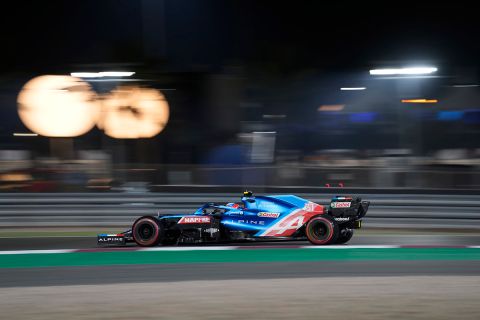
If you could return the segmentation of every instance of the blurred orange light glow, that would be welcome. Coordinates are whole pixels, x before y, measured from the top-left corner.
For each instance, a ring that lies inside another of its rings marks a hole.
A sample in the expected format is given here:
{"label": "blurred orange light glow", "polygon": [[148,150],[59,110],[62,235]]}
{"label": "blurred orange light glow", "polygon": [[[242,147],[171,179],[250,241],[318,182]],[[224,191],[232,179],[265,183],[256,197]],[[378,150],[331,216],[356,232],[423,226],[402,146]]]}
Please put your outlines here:
{"label": "blurred orange light glow", "polygon": [[26,83],[19,94],[17,99],[19,116],[23,123],[33,132],[44,136],[53,137],[73,137],[81,135],[87,132],[93,128],[99,115],[99,110],[95,94],[91,89],[89,85],[80,79],[69,76],[47,75],[32,79]]}
{"label": "blurred orange light glow", "polygon": [[318,108],[318,111],[342,111],[344,109],[345,105],[340,105],[341,104],[337,105],[323,105]]}
{"label": "blurred orange light glow", "polygon": [[401,102],[404,103],[436,103],[439,101],[436,99],[402,99]]}
{"label": "blurred orange light glow", "polygon": [[104,97],[102,104],[102,116],[98,123],[98,127],[104,130],[107,135],[114,138],[126,139],[149,138],[154,136],[161,132],[167,124],[169,116],[169,106],[162,93],[154,89],[131,86],[123,86],[115,89],[111,93]]}
{"label": "blurred orange light glow", "polygon": [[29,181],[33,179],[31,175],[22,173],[6,173],[8,174],[4,174],[0,175],[0,181],[9,182],[18,182]]}

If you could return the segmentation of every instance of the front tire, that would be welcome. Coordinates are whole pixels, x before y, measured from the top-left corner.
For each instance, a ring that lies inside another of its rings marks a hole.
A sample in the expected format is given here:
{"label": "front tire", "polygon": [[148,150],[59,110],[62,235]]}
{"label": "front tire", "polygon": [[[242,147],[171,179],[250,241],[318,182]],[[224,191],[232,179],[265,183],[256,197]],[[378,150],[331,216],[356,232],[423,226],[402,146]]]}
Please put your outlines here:
{"label": "front tire", "polygon": [[327,245],[336,242],[339,232],[338,225],[334,219],[326,215],[313,217],[307,224],[305,231],[307,238],[312,244],[317,245]]}
{"label": "front tire", "polygon": [[164,231],[158,220],[156,218],[149,216],[145,216],[140,218],[135,221],[132,227],[132,233],[134,241],[140,246],[146,247],[155,246],[159,244],[163,240],[164,236]]}

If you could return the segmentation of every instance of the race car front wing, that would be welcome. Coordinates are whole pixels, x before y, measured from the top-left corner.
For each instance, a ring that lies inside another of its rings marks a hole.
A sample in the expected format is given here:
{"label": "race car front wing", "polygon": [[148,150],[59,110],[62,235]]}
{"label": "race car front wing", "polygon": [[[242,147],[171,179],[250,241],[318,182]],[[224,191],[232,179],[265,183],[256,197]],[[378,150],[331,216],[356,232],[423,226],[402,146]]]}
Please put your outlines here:
{"label": "race car front wing", "polygon": [[101,246],[121,246],[126,244],[127,240],[124,233],[120,234],[98,234],[97,237],[97,244]]}

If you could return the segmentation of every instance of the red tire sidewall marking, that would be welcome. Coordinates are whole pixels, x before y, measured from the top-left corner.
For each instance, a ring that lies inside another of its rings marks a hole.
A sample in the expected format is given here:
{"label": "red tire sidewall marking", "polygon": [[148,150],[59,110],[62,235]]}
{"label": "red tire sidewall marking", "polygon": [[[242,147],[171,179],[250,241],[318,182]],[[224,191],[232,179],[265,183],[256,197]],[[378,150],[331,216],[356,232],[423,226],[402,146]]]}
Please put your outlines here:
{"label": "red tire sidewall marking", "polygon": [[[160,235],[160,231],[159,227],[157,223],[151,219],[147,218],[143,218],[137,221],[136,221],[132,229],[133,229],[133,233],[134,239],[137,243],[148,246],[156,242],[158,239]],[[145,241],[136,238],[137,231],[136,230],[137,225],[138,225],[143,222],[147,222],[151,225],[153,225],[155,232],[155,236],[150,239],[151,240]]]}
{"label": "red tire sidewall marking", "polygon": [[[332,222],[325,218],[321,217],[317,217],[315,218],[314,218],[308,222],[306,230],[308,239],[315,244],[321,245],[329,242],[333,236],[334,230]],[[328,227],[330,233],[328,238],[324,240],[317,240],[311,235],[310,230],[310,226],[309,228],[310,223],[311,223],[315,221],[321,221],[325,223]]]}

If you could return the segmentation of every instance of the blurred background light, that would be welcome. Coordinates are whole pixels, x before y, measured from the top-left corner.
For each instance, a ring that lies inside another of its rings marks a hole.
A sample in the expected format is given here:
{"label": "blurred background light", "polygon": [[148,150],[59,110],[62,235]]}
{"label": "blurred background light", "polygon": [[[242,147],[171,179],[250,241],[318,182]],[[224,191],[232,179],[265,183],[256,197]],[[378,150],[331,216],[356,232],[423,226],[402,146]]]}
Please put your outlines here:
{"label": "blurred background light", "polygon": [[372,75],[413,75],[430,74],[436,72],[438,69],[435,67],[407,67],[405,68],[395,68],[377,69],[373,69],[368,72]]}
{"label": "blurred background light", "polygon": [[38,134],[34,133],[13,133],[13,136],[25,137],[38,136]]}
{"label": "blurred background light", "polygon": [[104,130],[107,135],[114,138],[129,139],[146,138],[150,138],[161,132],[167,124],[169,117],[169,107],[164,95],[155,89],[132,86],[122,86],[115,89],[104,97],[102,101],[102,109],[101,118],[98,124],[99,128]]}
{"label": "blurred background light", "polygon": [[355,91],[366,90],[366,87],[343,87],[341,88],[340,89],[340,90],[345,91]]}
{"label": "blurred background light", "polygon": [[100,76],[105,77],[127,77],[131,76],[135,74],[135,72],[130,72],[112,71],[109,71],[105,72],[99,72]]}
{"label": "blurred background light", "polygon": [[274,161],[275,152],[276,132],[252,132],[252,142],[250,156],[250,161],[253,163],[270,163]]}
{"label": "blurred background light", "polygon": [[463,119],[464,113],[463,111],[439,111],[437,114],[437,120],[442,121],[455,121]]}
{"label": "blurred background light", "polygon": [[97,72],[74,72],[70,74],[72,77],[87,78],[94,78],[101,77],[99,73]]}
{"label": "blurred background light", "polygon": [[344,109],[345,105],[341,104],[336,104],[338,105],[323,105],[318,108],[318,111],[323,112],[341,111]]}
{"label": "blurred background light", "polygon": [[264,114],[262,117],[265,119],[281,119],[286,118],[286,115],[284,114]]}
{"label": "blurred background light", "polygon": [[96,95],[88,84],[80,79],[68,76],[48,75],[33,78],[24,85],[19,94],[17,100],[19,116],[24,125],[33,132],[44,136],[53,137],[73,137],[81,135],[87,132],[93,128],[99,116],[99,109],[96,100]]}
{"label": "blurred background light", "polygon": [[71,76],[75,77],[84,78],[93,78],[112,77],[127,77],[131,76],[135,74],[135,72],[112,71],[107,71],[105,72],[75,72],[71,73]]}
{"label": "blurred background light", "polygon": [[453,85],[453,87],[460,88],[466,88],[475,87],[479,87],[480,85],[476,84],[461,84],[463,85],[458,84],[457,85]]}
{"label": "blurred background light", "polygon": [[404,103],[436,103],[439,101],[436,99],[402,99],[401,102]]}

